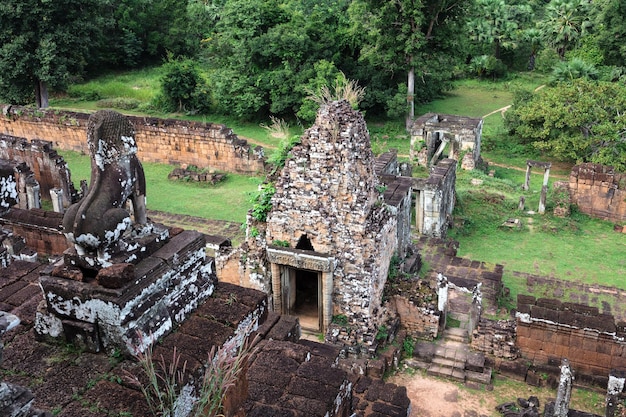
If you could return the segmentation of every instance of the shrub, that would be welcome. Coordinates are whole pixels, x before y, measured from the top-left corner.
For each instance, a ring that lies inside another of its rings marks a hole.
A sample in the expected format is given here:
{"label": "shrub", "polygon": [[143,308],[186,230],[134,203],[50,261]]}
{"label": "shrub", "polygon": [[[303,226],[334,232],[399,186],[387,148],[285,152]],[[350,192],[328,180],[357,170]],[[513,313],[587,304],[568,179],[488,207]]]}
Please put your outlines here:
{"label": "shrub", "polygon": [[480,55],[472,58],[469,67],[470,71],[481,78],[491,77],[492,78],[499,78],[505,75],[507,70],[506,65],[500,60],[491,55]]}
{"label": "shrub", "polygon": [[[231,338],[225,345],[219,348],[213,346],[208,355],[204,371],[195,392],[185,390],[186,362],[181,365],[180,361],[181,357],[180,353],[174,347],[171,361],[166,361],[161,354],[159,359],[155,361],[152,354],[152,345],[144,353],[138,352],[136,358],[148,381],[145,385],[142,378],[128,372],[126,376],[133,384],[139,384],[153,416],[173,416],[178,415],[182,412],[181,408],[191,406],[190,413],[186,414],[193,417],[208,416],[219,416],[223,409],[223,402],[226,392],[237,383],[248,359],[253,352],[248,342],[244,342],[237,348],[238,338]],[[185,404],[190,399],[194,399],[192,404]]]}
{"label": "shrub", "polygon": [[256,193],[252,200],[253,206],[251,212],[251,216],[256,220],[261,222],[265,222],[268,214],[272,207],[271,199],[276,191],[274,185],[270,183],[265,183],[267,184],[262,185],[260,191]]}
{"label": "shrub", "polygon": [[207,95],[205,83],[195,62],[189,59],[179,59],[177,60],[170,60],[164,67],[165,73],[161,82],[162,105],[166,111],[185,111],[190,113],[194,113],[203,110],[206,106],[207,101],[202,98]]}
{"label": "shrub", "polygon": [[125,110],[132,110],[136,109],[140,106],[141,102],[140,100],[129,98],[116,98],[112,99],[105,99],[99,100],[96,104],[97,107],[102,108],[113,108]]}

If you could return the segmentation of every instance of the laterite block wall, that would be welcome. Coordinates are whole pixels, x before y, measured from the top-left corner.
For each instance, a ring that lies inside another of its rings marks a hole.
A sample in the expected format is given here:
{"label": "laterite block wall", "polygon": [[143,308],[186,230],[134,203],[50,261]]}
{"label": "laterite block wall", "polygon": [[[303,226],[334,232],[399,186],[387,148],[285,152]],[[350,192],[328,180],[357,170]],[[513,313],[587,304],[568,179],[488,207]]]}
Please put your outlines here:
{"label": "laterite block wall", "polygon": [[[150,117],[127,116],[135,127],[139,158],[143,162],[152,162],[172,164],[186,164],[228,172],[247,174],[255,174],[264,171],[264,161],[262,149],[252,149],[246,140],[239,139],[230,128],[220,124],[194,122],[171,119],[161,119]],[[29,139],[42,139],[53,142],[56,149],[88,153],[86,139],[86,128],[89,114],[55,110],[40,110],[18,106],[3,106],[3,114],[0,118],[0,133]]]}

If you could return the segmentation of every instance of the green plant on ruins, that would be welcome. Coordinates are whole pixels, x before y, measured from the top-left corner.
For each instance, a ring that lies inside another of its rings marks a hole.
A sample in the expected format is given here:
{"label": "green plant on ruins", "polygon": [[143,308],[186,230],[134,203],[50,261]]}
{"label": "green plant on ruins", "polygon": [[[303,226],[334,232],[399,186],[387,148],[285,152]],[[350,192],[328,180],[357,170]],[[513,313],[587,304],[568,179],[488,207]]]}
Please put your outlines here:
{"label": "green plant on ruins", "polygon": [[172,417],[178,415],[189,399],[193,401],[189,415],[193,417],[210,417],[222,415],[224,398],[228,390],[235,386],[241,375],[249,358],[253,351],[250,344],[246,340],[237,347],[238,338],[232,338],[221,347],[217,348],[214,345],[208,355],[203,374],[195,391],[187,391],[185,386],[186,372],[186,362],[180,364],[181,354],[174,347],[171,360],[167,362],[162,355],[157,359],[153,358],[152,345],[144,351],[136,354],[136,358],[148,382],[144,384],[142,378],[128,372],[126,376],[131,382],[140,386],[152,415],[158,417]]}
{"label": "green plant on ruins", "polygon": [[276,191],[275,186],[271,183],[267,183],[261,186],[261,190],[253,196],[252,200],[253,206],[251,210],[251,216],[256,220],[261,222],[265,222],[268,214],[272,207],[271,200]]}
{"label": "green plant on ruins", "polygon": [[411,336],[407,336],[403,341],[403,348],[404,356],[407,358],[411,358],[413,355],[414,350],[415,346],[415,341]]}

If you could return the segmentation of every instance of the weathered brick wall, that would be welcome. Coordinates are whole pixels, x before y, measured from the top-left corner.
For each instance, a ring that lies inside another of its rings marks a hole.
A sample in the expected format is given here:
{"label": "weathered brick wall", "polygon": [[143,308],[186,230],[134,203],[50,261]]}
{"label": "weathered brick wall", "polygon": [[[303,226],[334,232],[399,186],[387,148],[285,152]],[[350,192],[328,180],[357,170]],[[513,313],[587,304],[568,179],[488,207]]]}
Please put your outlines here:
{"label": "weathered brick wall", "polygon": [[[228,172],[254,174],[264,171],[264,159],[260,150],[253,151],[247,141],[241,139],[229,128],[221,124],[205,123],[148,117],[127,116],[135,127],[139,158],[144,162],[154,162],[172,164],[188,164]],[[59,149],[88,153],[86,137],[86,126],[90,114],[55,110],[45,111],[16,106],[5,106],[3,110],[4,117],[0,117],[0,133],[30,139],[42,139],[50,141]]]}
{"label": "weathered brick wall", "polygon": [[516,323],[512,320],[492,320],[481,318],[477,326],[472,332],[471,343],[471,347],[475,350],[493,355],[497,358],[510,359],[516,359],[519,354],[519,350],[516,345]]}
{"label": "weathered brick wall", "polygon": [[400,317],[401,324],[406,330],[407,334],[415,338],[421,338],[433,340],[436,339],[439,333],[439,324],[441,317],[441,312],[416,305],[406,297],[395,295],[393,299],[396,311]]}
{"label": "weathered brick wall", "polygon": [[26,242],[27,246],[34,250],[40,255],[58,255],[63,253],[68,246],[66,239],[61,230],[63,214],[55,212],[38,209],[26,210],[13,208],[0,217],[0,225],[9,229],[16,235],[23,237]]}
{"label": "weathered brick wall", "polygon": [[25,163],[33,173],[40,186],[41,198],[47,200],[51,200],[50,189],[57,188],[63,190],[63,194],[64,206],[68,206],[72,203],[72,199],[76,192],[73,186],[69,170],[67,164],[62,157],[54,150],[51,142],[37,139],[29,140],[24,138],[0,134],[0,158],[15,163]]}
{"label": "weathered brick wall", "polygon": [[577,205],[580,211],[594,217],[615,222],[621,222],[626,221],[626,173],[616,173],[612,167],[597,164],[585,163],[574,167],[570,173],[569,190],[572,203]]}
{"label": "weathered brick wall", "polygon": [[517,344],[523,357],[540,365],[566,358],[570,361],[572,367],[583,379],[596,377],[607,378],[611,369],[626,368],[626,323],[622,322],[616,323],[612,315],[599,313],[597,308],[579,304],[563,302],[551,299],[536,299],[531,296],[519,295],[517,316]]}

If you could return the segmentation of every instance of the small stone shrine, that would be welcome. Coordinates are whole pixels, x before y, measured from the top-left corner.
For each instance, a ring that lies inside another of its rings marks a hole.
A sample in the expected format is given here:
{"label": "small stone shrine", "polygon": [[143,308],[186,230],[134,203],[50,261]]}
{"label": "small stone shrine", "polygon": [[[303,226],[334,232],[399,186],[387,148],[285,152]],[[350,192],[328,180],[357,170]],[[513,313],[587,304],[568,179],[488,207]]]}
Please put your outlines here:
{"label": "small stone shrine", "polygon": [[415,120],[410,129],[411,138],[410,153],[411,160],[422,166],[435,166],[447,146],[448,150],[447,158],[461,161],[461,168],[472,171],[480,161],[480,152],[483,120],[479,118],[472,118],[462,116],[428,113]]}
{"label": "small stone shrine", "polygon": [[171,237],[167,228],[153,223],[147,218],[145,205],[146,187],[143,169],[138,159],[133,126],[123,115],[112,111],[99,111],[90,117],[87,128],[87,138],[91,156],[91,181],[87,192],[80,201],[69,207],[63,218],[63,228],[70,247],[64,254],[64,258],[39,278],[45,298],[36,316],[36,332],[41,337],[63,337],[91,351],[117,348],[130,353],[144,350],[150,343],[168,333],[213,292],[216,279],[213,269],[213,262],[206,259],[204,238],[199,232],[184,231]]}

